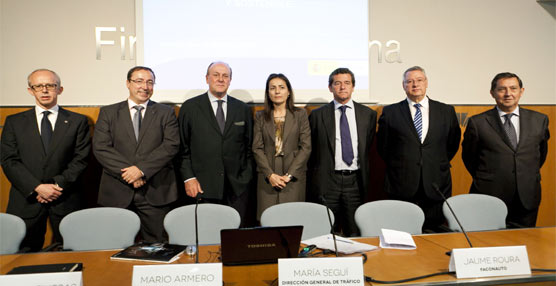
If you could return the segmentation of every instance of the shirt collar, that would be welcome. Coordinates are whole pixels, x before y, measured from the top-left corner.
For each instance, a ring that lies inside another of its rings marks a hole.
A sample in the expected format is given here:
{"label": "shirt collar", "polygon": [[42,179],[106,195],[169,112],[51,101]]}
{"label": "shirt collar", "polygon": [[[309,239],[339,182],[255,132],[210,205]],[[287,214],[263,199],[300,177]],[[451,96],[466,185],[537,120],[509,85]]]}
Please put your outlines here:
{"label": "shirt collar", "polygon": [[207,91],[210,102],[215,102],[219,100],[224,100],[222,101],[227,102],[228,100],[228,96],[227,94],[223,97],[221,99],[216,97],[217,96],[215,96],[209,91]]}
{"label": "shirt collar", "polygon": [[[500,110],[498,106],[496,106],[497,112],[498,110],[499,117],[502,117],[506,115],[507,113],[501,110]],[[517,106],[516,109],[511,112],[513,115],[514,113],[514,115],[519,117],[520,113],[519,112],[519,106]]]}
{"label": "shirt collar", "polygon": [[342,104],[337,101],[335,99],[333,100],[334,104],[334,109],[338,109],[339,108],[343,105],[344,105],[352,109],[353,111],[354,107],[354,104],[352,99],[349,100],[346,104]]}
{"label": "shirt collar", "polygon": [[138,104],[133,101],[132,100],[128,98],[127,100],[128,104],[128,108],[131,110],[134,106],[139,105],[141,106],[146,110],[148,104],[150,100],[148,100],[144,103]]}
{"label": "shirt collar", "polygon": [[[428,96],[426,96],[418,103],[424,108],[428,108],[429,106],[429,101]],[[413,101],[408,97],[407,96],[407,101],[410,107],[412,107],[417,103]]]}
{"label": "shirt collar", "polygon": [[[42,112],[46,111],[47,109],[45,109],[37,105],[35,105],[35,113],[38,115],[42,115]],[[48,110],[49,111],[54,114],[57,114],[59,110],[59,107],[56,103],[56,105],[49,109]]]}

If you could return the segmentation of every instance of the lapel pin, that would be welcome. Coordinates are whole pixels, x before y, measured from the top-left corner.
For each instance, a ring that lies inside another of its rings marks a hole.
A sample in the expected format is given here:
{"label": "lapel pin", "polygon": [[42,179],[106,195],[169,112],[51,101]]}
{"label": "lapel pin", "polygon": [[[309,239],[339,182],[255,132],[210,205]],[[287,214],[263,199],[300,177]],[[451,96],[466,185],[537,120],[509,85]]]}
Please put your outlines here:
{"label": "lapel pin", "polygon": [[67,120],[63,120],[65,121],[63,122],[67,124],[69,122]]}

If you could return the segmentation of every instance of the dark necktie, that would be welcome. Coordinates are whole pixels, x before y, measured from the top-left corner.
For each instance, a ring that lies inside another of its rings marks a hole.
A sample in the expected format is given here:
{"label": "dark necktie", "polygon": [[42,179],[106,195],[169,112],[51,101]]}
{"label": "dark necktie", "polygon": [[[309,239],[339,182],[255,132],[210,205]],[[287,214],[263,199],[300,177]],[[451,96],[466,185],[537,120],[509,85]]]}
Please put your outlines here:
{"label": "dark necktie", "polygon": [[517,146],[517,135],[514,126],[511,121],[511,117],[515,114],[511,113],[510,114],[506,114],[504,115],[505,119],[505,121],[503,125],[504,127],[505,133],[506,133],[513,148],[515,150]]}
{"label": "dark necktie", "polygon": [[141,112],[144,108],[144,107],[140,105],[133,106],[134,109],[136,109],[135,116],[134,114],[133,121],[133,126],[136,139],[138,141],[139,134],[141,126],[142,116]]}
{"label": "dark necktie", "polygon": [[223,110],[222,106],[223,102],[223,100],[217,100],[218,105],[216,113],[216,116],[217,122],[220,128],[221,133],[225,132],[224,131],[225,125],[225,119]]}
{"label": "dark necktie", "polygon": [[416,112],[414,118],[414,125],[418,134],[420,141],[422,141],[422,114],[420,109],[421,105],[418,103],[413,105],[416,109]]}
{"label": "dark necktie", "polygon": [[341,112],[340,123],[341,147],[342,145],[342,158],[345,163],[350,167],[353,162],[354,156],[351,137],[350,132],[349,125],[346,114],[346,110],[347,106],[343,105],[340,108]]}
{"label": "dark necktie", "polygon": [[41,121],[41,136],[45,153],[48,149],[48,147],[51,140],[53,131],[52,129],[52,125],[49,119],[48,120],[48,115],[52,112],[48,111],[45,111],[41,113],[43,113],[43,117]]}

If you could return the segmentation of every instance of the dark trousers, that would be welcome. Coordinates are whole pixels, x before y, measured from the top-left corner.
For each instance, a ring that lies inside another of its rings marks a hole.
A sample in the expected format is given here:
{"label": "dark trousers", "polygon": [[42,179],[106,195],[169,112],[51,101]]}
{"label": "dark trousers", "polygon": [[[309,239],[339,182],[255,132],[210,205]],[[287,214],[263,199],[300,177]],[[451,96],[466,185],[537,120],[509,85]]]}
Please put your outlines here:
{"label": "dark trousers", "polygon": [[139,188],[135,193],[131,205],[127,208],[133,211],[139,216],[141,222],[140,233],[139,231],[141,241],[152,243],[155,242],[168,242],[168,236],[164,229],[163,222],[165,216],[171,209],[171,205],[157,206],[153,206],[146,201],[145,193],[145,189]]}
{"label": "dark trousers", "polygon": [[335,171],[333,175],[333,185],[326,188],[326,192],[324,192],[324,197],[326,200],[326,205],[331,209],[334,214],[335,220],[334,226],[335,232],[341,233],[345,236],[359,236],[359,230],[355,222],[354,215],[356,210],[361,204],[361,194],[360,190],[362,185],[360,171],[355,171],[350,173],[345,171]]}
{"label": "dark trousers", "polygon": [[516,191],[513,198],[511,203],[508,206],[508,214],[506,219],[506,223],[512,228],[517,227],[535,227],[538,213],[538,207],[531,210],[526,209],[523,205],[519,196],[519,193]]}
{"label": "dark trousers", "polygon": [[66,215],[60,215],[55,213],[47,206],[42,208],[37,216],[30,218],[23,218],[26,225],[26,234],[23,240],[20,245],[20,249],[23,251],[28,251],[35,252],[41,250],[43,246],[45,238],[47,219],[50,219],[50,221],[53,233],[53,242],[57,242],[62,243],[62,237],[59,231],[59,225],[62,219]]}
{"label": "dark trousers", "polygon": [[249,199],[249,190],[244,190],[239,196],[235,194],[228,180],[225,178],[224,189],[224,195],[222,199],[203,198],[201,202],[205,202],[209,203],[226,205],[231,207],[235,209],[239,214],[241,219],[241,223],[240,227],[245,227],[247,222],[247,214],[248,212],[247,207]]}

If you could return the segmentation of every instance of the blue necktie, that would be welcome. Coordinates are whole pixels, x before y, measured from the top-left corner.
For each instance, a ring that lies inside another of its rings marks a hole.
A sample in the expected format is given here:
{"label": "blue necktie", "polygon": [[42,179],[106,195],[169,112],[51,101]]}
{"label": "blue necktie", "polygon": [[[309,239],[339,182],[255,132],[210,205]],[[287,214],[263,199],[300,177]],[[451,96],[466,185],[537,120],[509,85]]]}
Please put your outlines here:
{"label": "blue necktie", "polygon": [[422,114],[420,109],[421,105],[418,103],[413,105],[416,109],[416,112],[414,118],[414,125],[418,134],[420,141],[422,141]]}
{"label": "blue necktie", "polygon": [[352,143],[349,126],[346,114],[346,110],[347,106],[343,105],[340,108],[341,112],[340,123],[341,147],[342,147],[342,158],[345,163],[350,167],[353,162],[354,155],[353,150]]}
{"label": "blue necktie", "polygon": [[52,130],[52,125],[50,121],[49,119],[48,121],[48,115],[52,112],[48,111],[45,111],[41,113],[43,113],[43,117],[41,121],[41,136],[43,145],[45,152],[48,150],[49,143],[50,143],[53,131]]}

